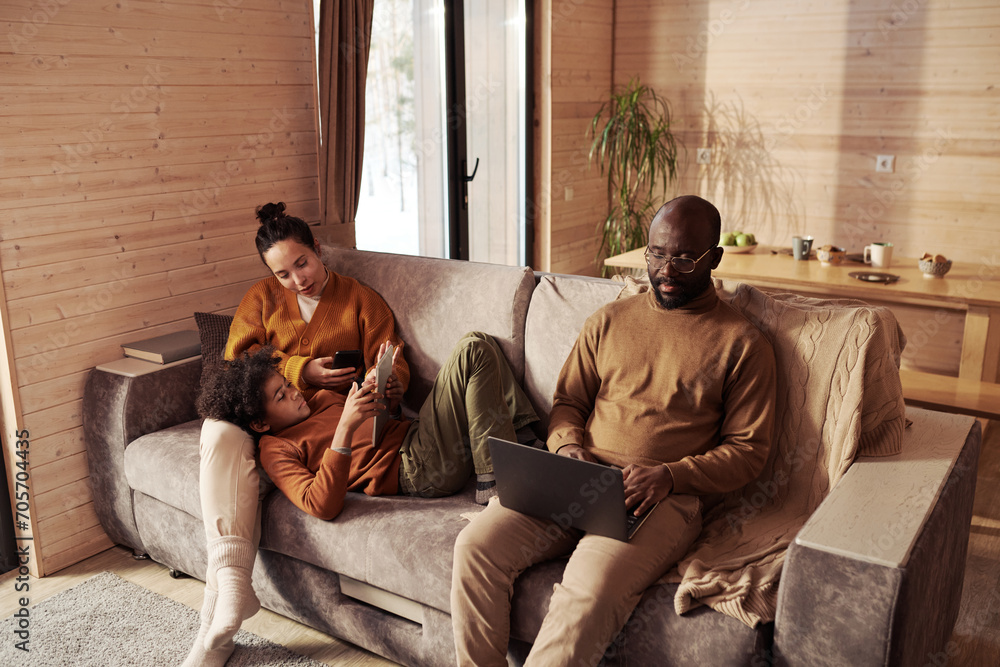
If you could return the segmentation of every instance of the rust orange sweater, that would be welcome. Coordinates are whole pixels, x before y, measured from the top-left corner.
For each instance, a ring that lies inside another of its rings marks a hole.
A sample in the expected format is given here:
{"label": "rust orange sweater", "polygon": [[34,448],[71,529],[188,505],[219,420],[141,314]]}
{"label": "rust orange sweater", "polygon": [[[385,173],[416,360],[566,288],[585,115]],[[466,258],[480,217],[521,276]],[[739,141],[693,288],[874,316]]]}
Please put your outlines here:
{"label": "rust orange sweater", "polygon": [[[396,334],[393,315],[380,294],[352,279],[328,270],[329,278],[316,310],[308,324],[301,319],[296,293],[284,288],[274,276],[262,280],[250,288],[240,303],[231,326],[225,354],[225,359],[232,359],[246,351],[270,344],[277,350],[282,360],[277,369],[308,398],[317,390],[306,383],[301,374],[305,365],[314,358],[332,356],[339,350],[362,349],[367,368],[374,364],[380,344],[388,340],[398,347],[400,341]],[[404,389],[408,386],[409,370],[405,360],[400,359],[396,366],[396,374]]]}
{"label": "rust orange sweater", "polygon": [[306,420],[272,435],[262,436],[260,443],[260,462],[270,478],[293,503],[305,512],[325,520],[335,518],[342,511],[347,491],[363,492],[369,496],[397,494],[400,460],[399,449],[411,422],[403,420],[387,420],[384,437],[378,450],[372,444],[372,419],[367,420],[356,430],[352,439],[350,455],[331,449],[331,443],[342,414],[346,399],[344,395],[326,390],[318,390],[308,402],[313,412]]}

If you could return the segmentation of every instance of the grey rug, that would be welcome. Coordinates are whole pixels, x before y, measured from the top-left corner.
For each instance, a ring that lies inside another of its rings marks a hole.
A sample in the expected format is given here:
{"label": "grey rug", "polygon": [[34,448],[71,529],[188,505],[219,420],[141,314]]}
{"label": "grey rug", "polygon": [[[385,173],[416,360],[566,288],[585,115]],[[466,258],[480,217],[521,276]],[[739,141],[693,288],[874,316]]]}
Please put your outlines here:
{"label": "grey rug", "polygon": [[[22,665],[42,667],[71,666],[179,666],[186,657],[200,626],[199,613],[189,607],[127,581],[105,571],[30,608],[28,653],[16,648],[18,624],[13,616],[4,620],[0,638],[0,665]],[[322,664],[241,629],[235,638],[236,648],[226,667],[274,666],[279,667],[323,667]]]}

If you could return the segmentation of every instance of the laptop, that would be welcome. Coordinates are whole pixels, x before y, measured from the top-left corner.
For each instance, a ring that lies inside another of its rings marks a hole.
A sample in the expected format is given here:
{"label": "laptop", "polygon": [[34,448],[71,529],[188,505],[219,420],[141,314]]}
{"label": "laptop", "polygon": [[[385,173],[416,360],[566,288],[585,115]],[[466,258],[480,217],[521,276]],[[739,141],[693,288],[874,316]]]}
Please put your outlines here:
{"label": "laptop", "polygon": [[622,469],[571,458],[533,447],[491,437],[487,440],[493,464],[499,502],[505,507],[534,517],[553,521],[564,529],[571,527],[590,533],[628,542],[656,506],[637,517],[625,505]]}

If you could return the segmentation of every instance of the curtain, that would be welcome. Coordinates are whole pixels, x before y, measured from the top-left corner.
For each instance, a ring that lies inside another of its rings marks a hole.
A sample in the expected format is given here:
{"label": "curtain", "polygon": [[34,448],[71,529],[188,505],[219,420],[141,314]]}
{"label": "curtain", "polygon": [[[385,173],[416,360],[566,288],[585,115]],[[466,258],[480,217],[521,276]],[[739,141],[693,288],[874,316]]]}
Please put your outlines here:
{"label": "curtain", "polygon": [[359,200],[363,158],[365,113],[365,86],[372,22],[374,0],[321,0],[319,28],[319,83],[321,147],[319,159],[320,169],[321,213],[323,225],[337,236],[334,225],[353,223]]}

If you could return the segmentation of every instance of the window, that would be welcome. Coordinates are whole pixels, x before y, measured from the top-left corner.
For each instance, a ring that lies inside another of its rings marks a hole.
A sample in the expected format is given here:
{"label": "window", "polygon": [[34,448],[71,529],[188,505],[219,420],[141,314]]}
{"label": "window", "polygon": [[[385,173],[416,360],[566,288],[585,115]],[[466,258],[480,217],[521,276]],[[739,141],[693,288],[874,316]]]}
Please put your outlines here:
{"label": "window", "polygon": [[356,230],[357,246],[362,249],[510,264],[528,264],[530,221],[526,217],[528,148],[527,96],[529,67],[526,0],[381,0],[375,3],[366,90],[365,154]]}

